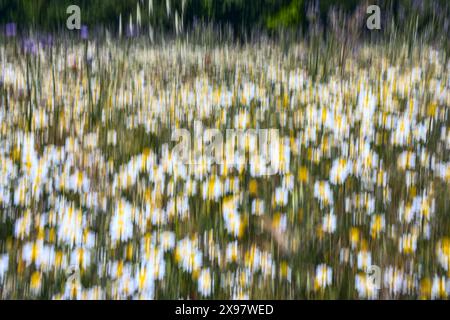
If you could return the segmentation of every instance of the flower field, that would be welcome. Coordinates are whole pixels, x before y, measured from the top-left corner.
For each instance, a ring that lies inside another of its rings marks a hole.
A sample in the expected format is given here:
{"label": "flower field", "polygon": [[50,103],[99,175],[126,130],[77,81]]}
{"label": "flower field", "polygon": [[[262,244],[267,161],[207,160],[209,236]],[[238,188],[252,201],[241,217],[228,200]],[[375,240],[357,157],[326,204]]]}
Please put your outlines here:
{"label": "flower field", "polygon": [[[66,38],[21,41],[11,37],[0,41],[0,297],[4,299],[371,299],[447,299],[450,294],[450,118],[450,66],[441,49],[424,45],[411,48],[399,41],[395,46],[363,44],[343,61],[335,52],[311,57],[311,47],[305,41],[287,46],[269,41],[244,44],[197,45],[187,41],[170,41],[154,45],[145,40],[102,41]],[[228,129],[277,129],[279,134],[278,167],[276,174],[261,174],[261,163],[246,156],[254,142],[247,138],[243,161],[217,164],[205,160],[196,164],[181,163],[172,153],[175,142],[171,136],[178,127],[193,133],[196,122],[224,132]],[[379,288],[366,270],[375,265],[381,270]]]}

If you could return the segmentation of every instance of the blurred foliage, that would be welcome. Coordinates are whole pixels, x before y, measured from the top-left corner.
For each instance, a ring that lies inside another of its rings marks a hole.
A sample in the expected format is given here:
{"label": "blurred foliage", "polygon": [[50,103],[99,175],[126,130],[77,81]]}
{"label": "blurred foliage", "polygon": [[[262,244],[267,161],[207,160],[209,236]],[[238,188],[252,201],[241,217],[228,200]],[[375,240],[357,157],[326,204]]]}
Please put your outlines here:
{"label": "blurred foliage", "polygon": [[288,27],[295,26],[301,24],[304,20],[304,11],[303,13],[304,1],[302,0],[293,0],[289,5],[285,6],[275,14],[271,15],[267,18],[267,27],[270,29],[281,27]]}
{"label": "blurred foliage", "polygon": [[142,26],[150,25],[154,28],[166,31],[173,31],[176,14],[185,27],[189,27],[200,21],[231,27],[235,34],[239,35],[255,29],[270,31],[281,29],[308,30],[308,8],[315,4],[320,18],[316,21],[327,28],[327,20],[330,10],[340,9],[351,15],[359,5],[379,4],[382,8],[382,13],[384,20],[393,22],[399,25],[404,25],[404,31],[409,32],[408,21],[416,21],[417,31],[423,31],[431,26],[436,34],[442,26],[448,29],[449,5],[448,0],[371,0],[258,0],[252,1],[242,0],[83,0],[0,0],[0,25],[13,21],[18,23],[20,29],[32,28],[52,30],[64,28],[67,17],[66,9],[70,4],[79,5],[81,9],[82,23],[89,26],[101,25],[117,30],[120,14],[124,24],[129,23],[130,19],[135,22],[138,4],[141,12]]}

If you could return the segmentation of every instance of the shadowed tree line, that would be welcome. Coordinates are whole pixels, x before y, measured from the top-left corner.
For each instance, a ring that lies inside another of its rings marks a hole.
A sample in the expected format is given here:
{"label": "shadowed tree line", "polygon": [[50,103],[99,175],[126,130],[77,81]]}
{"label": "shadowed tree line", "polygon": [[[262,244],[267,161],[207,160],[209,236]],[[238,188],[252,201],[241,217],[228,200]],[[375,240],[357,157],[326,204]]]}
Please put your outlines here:
{"label": "shadowed tree line", "polygon": [[[432,36],[448,31],[449,3],[445,0],[318,0],[192,0],[61,0],[0,0],[0,24],[17,21],[19,29],[33,28],[54,31],[65,27],[67,17],[66,8],[72,4],[79,5],[81,9],[81,23],[90,27],[101,25],[117,31],[120,15],[125,26],[131,21],[136,24],[138,10],[140,13],[141,27],[171,32],[176,31],[175,19],[186,30],[200,21],[210,23],[220,27],[225,26],[238,37],[254,30],[259,30],[272,34],[280,30],[284,32],[288,30],[303,34],[310,32],[312,25],[319,25],[324,32],[332,28],[332,16],[348,20],[357,12],[364,14],[368,5],[377,4],[382,10],[383,29],[389,29],[389,24],[394,23],[401,31],[410,32],[408,21],[414,21],[417,32],[428,32]],[[312,14],[315,18],[311,19]]]}

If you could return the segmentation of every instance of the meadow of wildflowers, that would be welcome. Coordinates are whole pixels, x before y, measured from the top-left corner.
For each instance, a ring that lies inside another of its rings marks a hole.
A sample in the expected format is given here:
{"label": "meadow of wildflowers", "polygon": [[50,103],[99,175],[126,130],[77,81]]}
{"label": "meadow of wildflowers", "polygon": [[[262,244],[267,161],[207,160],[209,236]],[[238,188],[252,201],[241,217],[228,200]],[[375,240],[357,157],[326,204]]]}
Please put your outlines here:
{"label": "meadow of wildflowers", "polygon": [[[16,24],[8,24],[0,45],[0,297],[4,299],[211,299],[444,299],[450,296],[450,157],[450,66],[441,47],[422,44],[411,47],[401,40],[388,44],[363,43],[343,61],[338,52],[310,56],[315,45],[301,40],[288,46],[267,39],[250,43],[197,44],[186,40],[170,40],[155,44],[144,38],[98,40],[84,28],[79,36],[17,36]],[[278,154],[279,164],[274,174],[261,174],[261,162],[247,156],[256,142],[246,139],[241,161],[216,164],[206,159],[194,164],[179,162],[172,152],[176,141],[172,141],[173,130],[181,128],[193,133],[196,122],[225,133],[227,129],[278,129],[278,148],[269,151]],[[366,271],[373,265],[381,269],[380,288],[376,288]]]}

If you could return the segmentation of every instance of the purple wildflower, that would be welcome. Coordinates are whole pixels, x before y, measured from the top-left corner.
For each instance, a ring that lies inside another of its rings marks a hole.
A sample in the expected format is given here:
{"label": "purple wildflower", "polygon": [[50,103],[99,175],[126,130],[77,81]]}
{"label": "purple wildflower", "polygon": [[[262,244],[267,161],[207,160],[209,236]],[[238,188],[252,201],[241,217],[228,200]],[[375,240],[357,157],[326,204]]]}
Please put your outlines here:
{"label": "purple wildflower", "polygon": [[83,39],[87,39],[88,37],[88,27],[86,25],[82,25],[84,26],[81,26],[81,38]]}
{"label": "purple wildflower", "polygon": [[40,41],[43,47],[51,47],[53,44],[53,39],[52,35],[48,34],[50,35],[43,35],[40,39]]}
{"label": "purple wildflower", "polygon": [[9,37],[15,37],[17,32],[17,27],[15,23],[7,23],[6,26],[6,36]]}
{"label": "purple wildflower", "polygon": [[23,43],[23,49],[25,53],[26,54],[30,54],[35,55],[37,52],[37,46],[34,40],[30,39],[25,39]]}

